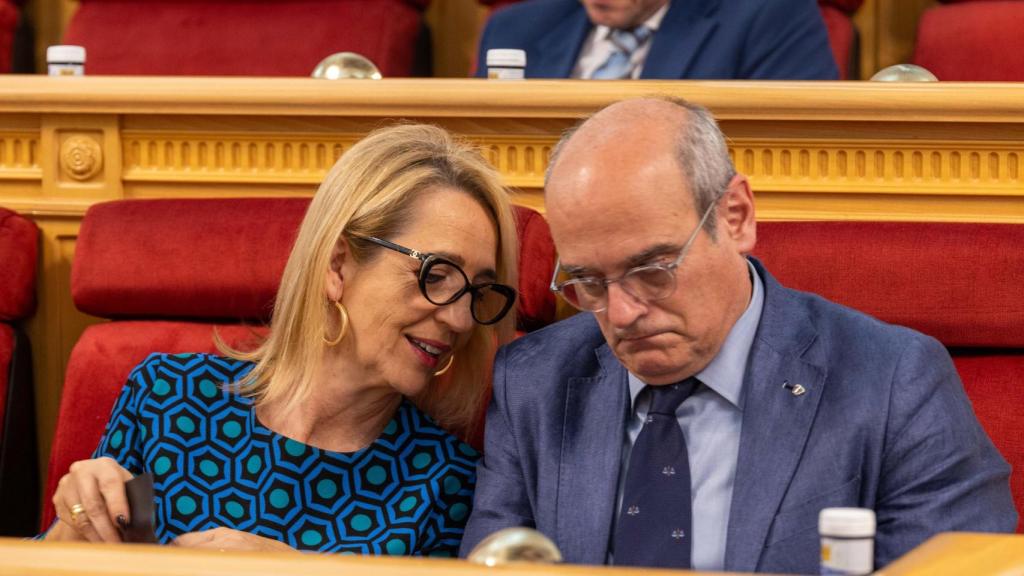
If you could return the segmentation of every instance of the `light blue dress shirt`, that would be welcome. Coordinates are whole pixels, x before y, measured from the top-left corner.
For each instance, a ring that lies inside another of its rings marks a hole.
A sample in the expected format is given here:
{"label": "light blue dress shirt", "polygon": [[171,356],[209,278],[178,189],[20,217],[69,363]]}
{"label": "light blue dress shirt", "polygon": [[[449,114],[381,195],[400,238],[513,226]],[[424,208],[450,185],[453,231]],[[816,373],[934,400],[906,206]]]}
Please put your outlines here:
{"label": "light blue dress shirt", "polygon": [[[753,286],[750,303],[729,333],[720,351],[702,371],[694,375],[704,384],[678,408],[676,415],[686,441],[691,474],[692,519],[692,564],[694,570],[723,571],[729,516],[740,441],[743,406],[743,381],[751,348],[760,320],[764,299],[763,283],[748,261]],[[643,426],[650,403],[649,394],[640,394],[647,385],[631,372],[628,379],[632,410],[626,427],[617,497],[617,510],[621,508],[626,473],[632,448]]]}

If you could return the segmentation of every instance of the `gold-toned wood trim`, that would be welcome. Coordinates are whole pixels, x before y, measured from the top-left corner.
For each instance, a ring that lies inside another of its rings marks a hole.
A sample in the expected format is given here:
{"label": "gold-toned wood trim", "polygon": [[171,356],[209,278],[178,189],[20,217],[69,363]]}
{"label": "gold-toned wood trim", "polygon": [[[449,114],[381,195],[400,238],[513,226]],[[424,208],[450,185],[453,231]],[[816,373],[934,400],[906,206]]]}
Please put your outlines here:
{"label": "gold-toned wood trim", "polygon": [[425,79],[343,80],[331,81],[303,78],[131,77],[69,77],[13,76],[0,85],[0,112],[73,113],[268,115],[451,118],[578,118],[618,99],[657,95],[673,95],[690,99],[708,106],[720,120],[770,120],[774,122],[847,121],[885,121],[899,124],[925,122],[950,123],[979,122],[1024,123],[1024,85],[1015,83],[908,83],[737,81],[617,81],[532,80],[527,82],[497,82],[479,79]]}
{"label": "gold-toned wood trim", "polygon": [[330,136],[320,135],[255,134],[214,136],[152,133],[125,134],[123,145],[124,182],[156,181],[207,182],[318,183],[341,154],[359,140],[360,134]]}
{"label": "gold-toned wood trim", "polygon": [[42,176],[42,172],[39,162],[39,138],[38,131],[33,132],[23,131],[10,131],[2,130],[0,134],[0,181],[7,180],[39,180]]}
{"label": "gold-toned wood trim", "polygon": [[[749,175],[758,192],[823,192],[869,194],[948,195],[1024,195],[1021,178],[1024,149],[1018,144],[978,141],[956,141],[803,139],[790,143],[777,140],[733,138],[729,150],[739,172]],[[123,181],[130,182],[317,184],[340,154],[359,139],[359,134],[322,135],[260,134],[208,136],[150,133],[130,134],[123,136]],[[487,158],[502,172],[509,187],[541,189],[549,158],[558,136],[528,137],[487,135],[474,137]]]}
{"label": "gold-toned wood trim", "polygon": [[1021,146],[988,142],[881,140],[803,140],[792,145],[765,140],[751,141],[737,139],[729,149],[738,171],[749,176],[758,191],[834,193],[930,195],[977,195],[986,194],[1024,196],[1021,178],[1021,162],[1024,150]]}

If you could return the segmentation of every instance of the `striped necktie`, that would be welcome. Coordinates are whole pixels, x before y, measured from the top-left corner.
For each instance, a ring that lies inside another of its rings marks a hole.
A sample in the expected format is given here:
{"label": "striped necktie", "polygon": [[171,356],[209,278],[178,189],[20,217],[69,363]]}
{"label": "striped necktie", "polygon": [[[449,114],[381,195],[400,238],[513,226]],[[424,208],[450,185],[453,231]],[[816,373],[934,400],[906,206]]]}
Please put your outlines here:
{"label": "striped necktie", "polygon": [[613,558],[616,565],[689,569],[691,565],[692,539],[691,480],[686,442],[676,417],[676,410],[694,391],[700,383],[695,377],[676,384],[646,387],[652,400],[645,423],[632,449],[627,470],[620,513],[615,530]]}
{"label": "striped necktie", "polygon": [[645,26],[639,26],[631,30],[613,29],[610,33],[610,39],[615,47],[605,62],[595,70],[591,77],[595,79],[626,79],[630,77],[632,69],[631,60],[635,51],[649,39],[652,33],[651,29]]}

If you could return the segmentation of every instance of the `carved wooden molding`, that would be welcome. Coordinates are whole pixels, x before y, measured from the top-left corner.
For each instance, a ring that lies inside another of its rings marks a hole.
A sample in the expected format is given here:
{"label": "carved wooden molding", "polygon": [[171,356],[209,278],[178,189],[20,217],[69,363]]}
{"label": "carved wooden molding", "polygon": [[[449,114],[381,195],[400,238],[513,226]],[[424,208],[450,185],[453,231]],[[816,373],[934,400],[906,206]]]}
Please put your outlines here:
{"label": "carved wooden molding", "polygon": [[522,188],[542,188],[551,152],[557,142],[557,137],[539,138],[489,136],[474,138],[484,155],[502,174],[507,185]]}
{"label": "carved wooden molding", "polygon": [[39,163],[39,133],[23,132],[0,132],[0,180],[9,179],[40,178],[42,173]]}
{"label": "carved wooden molding", "polygon": [[59,155],[61,168],[64,174],[73,180],[82,181],[87,181],[98,175],[103,165],[103,155],[102,146],[95,138],[85,135],[73,135],[68,137],[61,143]]}
{"label": "carved wooden molding", "polygon": [[1024,195],[1021,178],[1021,162],[1024,149],[977,142],[941,142],[845,141],[807,141],[790,144],[764,141],[756,142],[736,140],[729,150],[738,171],[749,176],[759,189],[790,192],[810,191],[819,192],[934,194],[963,194],[994,193],[1018,196]]}
{"label": "carved wooden molding", "polygon": [[[935,194],[994,193],[1024,196],[1021,180],[1023,149],[980,142],[927,142],[804,140],[785,142],[739,138],[731,141],[730,152],[738,171],[751,177],[758,190],[780,192],[821,192]],[[175,182],[318,183],[342,152],[357,141],[360,135],[344,134],[329,138],[319,135],[277,135],[268,133],[252,136],[201,137],[167,136],[155,133],[124,136],[124,180]],[[479,145],[483,154],[502,173],[508,186],[541,189],[550,154],[558,138],[476,135],[470,138]]]}
{"label": "carved wooden molding", "polygon": [[361,135],[341,135],[329,138],[318,136],[300,137],[269,134],[243,137],[236,136],[210,137],[151,134],[124,135],[122,144],[124,177],[125,181],[148,181],[218,182],[231,181],[278,183],[318,183],[342,153],[358,140]]}

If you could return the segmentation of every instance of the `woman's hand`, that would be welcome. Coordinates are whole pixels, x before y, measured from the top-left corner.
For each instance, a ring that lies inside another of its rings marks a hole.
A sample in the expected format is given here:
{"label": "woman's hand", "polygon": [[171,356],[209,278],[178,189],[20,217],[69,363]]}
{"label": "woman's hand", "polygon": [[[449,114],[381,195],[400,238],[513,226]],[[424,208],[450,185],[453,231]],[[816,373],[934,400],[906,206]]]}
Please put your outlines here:
{"label": "woman's hand", "polygon": [[78,461],[71,465],[68,473],[61,478],[52,500],[58,517],[60,521],[47,533],[46,540],[83,540],[93,542],[121,542],[120,533],[116,526],[119,520],[123,524],[127,524],[129,509],[124,485],[133,475],[109,457],[95,459]]}
{"label": "woman's hand", "polygon": [[297,551],[286,543],[241,531],[223,527],[197,532],[186,533],[175,539],[174,544],[180,546],[192,548],[209,549],[222,551],[231,550],[262,551]]}

